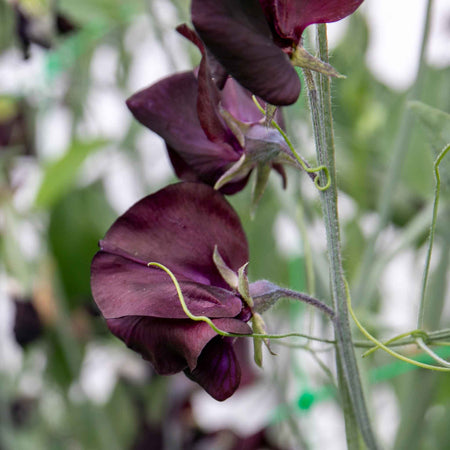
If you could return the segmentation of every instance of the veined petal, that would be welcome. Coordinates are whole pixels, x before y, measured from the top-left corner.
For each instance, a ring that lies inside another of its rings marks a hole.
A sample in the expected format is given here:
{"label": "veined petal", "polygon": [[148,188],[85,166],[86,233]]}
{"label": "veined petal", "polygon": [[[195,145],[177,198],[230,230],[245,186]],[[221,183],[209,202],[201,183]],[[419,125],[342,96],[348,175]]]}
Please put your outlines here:
{"label": "veined petal", "polygon": [[199,179],[209,184],[213,184],[225,169],[227,165],[239,159],[240,153],[231,145],[223,139],[223,133],[213,142],[208,138],[201,126],[197,112],[198,82],[193,72],[185,72],[168,77],[145,89],[135,94],[127,100],[128,107],[138,121],[162,137],[172,152],[176,152],[180,159],[197,174]]}
{"label": "veined petal", "polygon": [[192,0],[192,19],[196,30],[205,44],[224,67],[236,80],[253,93],[271,104],[280,105],[292,104],[297,100],[300,90],[300,81],[286,54],[273,42],[270,29],[258,0]]}
{"label": "veined petal", "polygon": [[[187,317],[182,308],[175,286],[167,274],[160,269],[141,264],[121,256],[101,251],[94,257],[91,269],[91,283],[93,296],[103,316],[107,319],[129,316],[149,316],[161,318],[183,319]],[[211,286],[189,280],[184,276],[177,275],[183,296],[189,311],[195,315],[205,315],[212,318],[217,317],[233,317],[239,314],[242,308],[242,303],[241,299],[228,290],[219,287]]]}
{"label": "veined petal", "polygon": [[[292,40],[298,43],[305,28],[311,24],[335,22],[344,18],[353,13],[361,4],[364,0],[272,0],[274,17],[274,23],[277,33],[283,38]],[[263,6],[267,8],[268,0],[260,0]],[[268,10],[266,9],[266,15]]]}
{"label": "veined petal", "polygon": [[[179,320],[134,316],[106,320],[107,324],[112,333],[124,341],[127,346],[140,354],[146,360],[150,361],[158,374],[165,375],[173,374],[185,369],[194,370],[197,366],[199,356],[209,341],[218,334],[205,322],[196,322],[189,320]],[[251,334],[251,329],[247,324],[235,319],[220,319],[213,321],[220,330],[242,334]]]}
{"label": "veined petal", "polygon": [[197,108],[198,118],[203,130],[210,141],[215,142],[229,142],[235,140],[231,133],[225,125],[219,113],[220,92],[213,80],[208,63],[208,59],[204,56],[200,64],[198,74],[198,87]]}
{"label": "veined petal", "polygon": [[217,245],[222,257],[230,268],[236,271],[248,261],[248,244],[238,216],[221,194],[204,184],[186,182],[169,186],[139,201],[115,221],[101,242],[102,251],[123,256],[142,265],[151,262],[157,262],[168,267],[177,275],[185,279],[226,289],[228,288],[214,264],[213,259],[214,247]]}
{"label": "veined petal", "polygon": [[217,336],[208,343],[199,357],[196,368],[193,370],[186,369],[185,374],[192,380],[196,382],[209,394],[215,399],[219,401],[227,400],[239,387],[241,376],[241,371],[238,360],[234,351],[230,338],[224,338]]}

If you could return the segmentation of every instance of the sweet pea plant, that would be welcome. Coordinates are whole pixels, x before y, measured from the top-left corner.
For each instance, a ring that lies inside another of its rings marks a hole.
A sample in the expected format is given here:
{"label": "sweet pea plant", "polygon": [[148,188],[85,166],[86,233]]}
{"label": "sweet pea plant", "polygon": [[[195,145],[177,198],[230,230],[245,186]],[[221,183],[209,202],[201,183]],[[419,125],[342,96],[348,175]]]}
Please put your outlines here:
{"label": "sweet pea plant", "polygon": [[[283,299],[301,301],[320,311],[333,328],[338,390],[344,418],[349,449],[380,448],[372,426],[360,377],[350,323],[354,322],[366,339],[358,342],[372,353],[379,349],[412,365],[441,372],[450,371],[450,364],[431,349],[429,343],[446,337],[423,331],[424,301],[436,221],[440,187],[439,165],[449,148],[444,148],[435,163],[437,183],[432,226],[424,277],[418,329],[393,338],[384,343],[373,337],[356,316],[352,308],[349,286],[343,271],[338,214],[338,179],[336,175],[331,90],[332,79],[343,76],[329,63],[326,23],[338,21],[354,13],[364,0],[191,0],[192,28],[183,24],[176,29],[201,52],[201,63],[193,70],[172,75],[132,95],[127,102],[128,109],[139,122],[163,138],[175,173],[182,180],[140,200],[114,222],[102,241],[91,267],[92,294],[111,332],[151,363],[157,374],[170,375],[182,371],[216,400],[226,400],[238,389],[241,378],[241,362],[234,347],[240,339],[253,339],[255,364],[263,367],[262,346],[272,352],[270,343],[305,335],[296,329],[287,335],[269,335],[270,314],[261,315]],[[305,292],[298,292],[278,286],[266,280],[249,282],[248,268],[252,263],[245,234],[238,215],[224,197],[242,191],[253,177],[251,210],[254,214],[263,195],[272,169],[281,176],[283,186],[287,184],[286,166],[295,168],[292,176],[307,177],[314,186],[321,203],[326,234],[329,266],[330,296],[322,301]],[[310,163],[295,149],[285,131],[283,107],[296,102],[302,88],[307,90],[317,159]],[[420,362],[394,351],[391,346],[415,343],[432,357],[433,363]],[[316,24],[316,57],[304,48],[305,29]],[[375,234],[364,260],[357,295],[361,295],[366,269],[376,238]],[[381,217],[380,230],[390,213],[387,205]],[[351,73],[343,83],[353,83]],[[304,87],[300,81],[300,71],[303,75]]]}
{"label": "sweet pea plant", "polygon": [[[437,61],[439,37],[446,38],[445,0],[382,2],[374,0],[58,0],[0,0],[0,446],[1,450],[79,448],[84,450],[199,449],[229,450],[348,449],[442,450],[449,447],[450,385],[449,275],[450,271],[450,102],[448,52]],[[398,62],[379,64],[379,23],[391,46]],[[327,24],[347,19],[337,40]],[[410,87],[393,85],[394,70],[411,81]],[[404,55],[416,63],[412,69],[401,70]],[[395,29],[408,39],[391,38]],[[422,27],[411,20],[422,13]],[[331,58],[328,54],[327,27],[330,32]]]}

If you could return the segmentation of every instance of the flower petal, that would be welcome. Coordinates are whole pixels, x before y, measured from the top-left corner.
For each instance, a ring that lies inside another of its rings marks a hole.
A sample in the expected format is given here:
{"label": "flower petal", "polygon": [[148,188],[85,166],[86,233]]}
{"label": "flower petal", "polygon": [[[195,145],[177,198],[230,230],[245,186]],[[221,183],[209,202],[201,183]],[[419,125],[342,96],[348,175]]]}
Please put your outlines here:
{"label": "flower petal", "polygon": [[[279,35],[283,38],[291,39],[296,43],[298,43],[305,28],[309,25],[319,23],[328,23],[337,21],[342,19],[353,13],[361,4],[364,0],[272,0],[274,7],[274,25]],[[267,0],[260,0],[264,3],[263,7],[267,8]]]}
{"label": "flower petal", "polygon": [[248,244],[238,216],[221,194],[205,184],[185,182],[171,185],[139,201],[121,216],[110,228],[101,244],[102,251],[117,253],[118,249],[126,253],[130,259],[146,264],[153,261],[165,265],[177,275],[198,282],[228,289],[213,262],[214,247],[217,245],[222,257],[231,269],[236,271],[248,261]]}
{"label": "flower petal", "polygon": [[235,119],[245,123],[254,123],[259,121],[265,117],[263,115],[259,110],[254,103],[250,92],[244,88],[232,78],[229,78],[225,84],[222,94],[221,103],[223,108],[227,110]]}
{"label": "flower petal", "polygon": [[223,67],[214,57],[209,50],[204,47],[203,43],[197,33],[193,30],[189,28],[186,24],[182,24],[176,28],[177,32],[190,41],[199,49],[202,54],[202,56],[207,58],[212,78],[216,85],[219,89],[223,89],[224,84],[228,76],[227,72]]}
{"label": "flower petal", "polygon": [[[103,316],[108,319],[126,316],[149,316],[162,318],[185,319],[186,315],[183,310],[175,287],[168,275],[160,269],[140,264],[122,256],[99,251],[94,258],[91,269],[91,284],[93,296]],[[205,315],[209,317],[233,317],[239,314],[243,308],[241,299],[228,290],[191,281],[182,276],[178,280],[188,309],[195,315]]]}
{"label": "flower petal", "polygon": [[168,147],[180,157],[198,176],[204,182],[213,185],[224,171],[226,166],[239,159],[240,153],[225,141],[215,142],[210,141],[204,132],[198,118],[197,107],[198,82],[193,72],[185,72],[168,77],[145,89],[135,94],[127,100],[127,106],[139,122],[158,134],[165,140]]}
{"label": "flower petal", "polygon": [[300,90],[300,81],[287,56],[272,40],[270,29],[258,0],[192,0],[192,19],[196,30],[205,44],[224,67],[236,80],[253,93],[271,104],[280,105],[292,104],[297,100]]}
{"label": "flower petal", "polygon": [[219,113],[220,93],[212,78],[207,58],[203,57],[199,67],[198,76],[198,86],[197,109],[199,120],[203,130],[210,141],[218,143],[223,142],[228,142],[231,146],[233,141],[237,141],[225,125]]}
{"label": "flower petal", "polygon": [[231,338],[224,338],[217,336],[208,343],[201,354],[198,360],[197,367],[191,372],[188,368],[183,372],[192,380],[196,382],[209,394],[215,399],[219,401],[227,400],[239,387],[241,376],[241,370],[235,353],[233,349]]}
{"label": "flower petal", "polygon": [[[199,356],[209,341],[218,334],[205,322],[196,322],[189,320],[176,320],[134,316],[107,320],[107,324],[112,333],[124,341],[127,346],[137,352],[146,360],[152,363],[157,373],[163,375],[170,375],[187,368],[194,370],[197,365]],[[217,327],[224,331],[246,334],[252,333],[250,327],[245,323],[235,319],[221,319],[213,321]]]}

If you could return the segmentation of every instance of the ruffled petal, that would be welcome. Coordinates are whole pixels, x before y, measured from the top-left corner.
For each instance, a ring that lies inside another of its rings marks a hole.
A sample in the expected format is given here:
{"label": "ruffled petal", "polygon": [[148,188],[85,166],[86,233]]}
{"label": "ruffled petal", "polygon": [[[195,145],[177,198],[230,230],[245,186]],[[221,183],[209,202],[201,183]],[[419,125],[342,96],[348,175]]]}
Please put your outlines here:
{"label": "ruffled petal", "polygon": [[[146,360],[151,362],[156,372],[162,375],[168,375],[176,373],[184,369],[193,370],[197,367],[199,356],[209,341],[218,334],[205,322],[196,322],[189,320],[176,320],[134,316],[127,317],[107,320],[107,324],[112,333],[125,342],[127,346],[137,352]],[[250,327],[245,323],[235,319],[220,319],[214,321],[215,325],[223,331],[245,334],[251,333]]]}
{"label": "ruffled petal", "polygon": [[204,184],[186,182],[171,185],[139,201],[127,211],[113,224],[100,244],[103,251],[124,256],[138,263],[158,262],[166,266],[178,276],[200,283],[229,289],[220,275],[213,261],[212,255],[216,245],[228,266],[235,271],[248,261],[248,244],[238,216],[221,194]]}
{"label": "ruffled petal", "polygon": [[286,54],[273,42],[270,29],[258,0],[192,0],[192,19],[196,30],[205,44],[224,67],[236,80],[253,93],[271,104],[280,105],[292,104],[297,100],[300,90],[300,81]]}
{"label": "ruffled petal", "polygon": [[197,109],[198,82],[193,72],[185,72],[168,77],[145,89],[135,94],[127,100],[127,106],[139,122],[158,134],[165,140],[168,147],[179,156],[182,161],[196,173],[203,182],[213,185],[225,170],[228,165],[238,160],[241,154],[223,139],[218,139],[213,142],[209,140],[202,128],[198,118]]}
{"label": "ruffled petal", "polygon": [[224,338],[217,336],[208,343],[199,357],[196,368],[192,371],[187,368],[184,372],[189,378],[197,383],[209,394],[215,399],[219,401],[227,400],[236,390],[239,386],[241,378],[241,370],[230,338]]}

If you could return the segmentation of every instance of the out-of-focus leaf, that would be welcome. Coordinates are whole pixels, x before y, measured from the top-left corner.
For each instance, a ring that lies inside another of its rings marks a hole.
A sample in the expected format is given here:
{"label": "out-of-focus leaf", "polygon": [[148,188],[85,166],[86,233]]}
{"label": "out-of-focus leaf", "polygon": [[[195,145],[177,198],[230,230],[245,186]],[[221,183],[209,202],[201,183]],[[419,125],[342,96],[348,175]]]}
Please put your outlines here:
{"label": "out-of-focus leaf", "polygon": [[[433,159],[435,159],[446,146],[450,144],[450,114],[417,101],[409,104],[412,111],[416,114],[427,133],[429,144],[433,152]],[[450,154],[446,154],[442,159],[439,165],[439,170],[441,185],[441,193],[448,199],[450,192]]]}
{"label": "out-of-focus leaf", "polygon": [[[106,411],[106,418],[109,424],[113,426],[115,431],[115,439],[119,440],[118,444],[120,448],[130,448],[139,422],[142,418],[137,416],[135,405],[133,405],[132,398],[122,384],[119,382],[114,390],[113,394],[107,405]],[[123,411],[128,411],[127,417],[124,416]]]}
{"label": "out-of-focus leaf", "polygon": [[15,19],[12,7],[4,1],[0,1],[0,53],[11,45],[13,39],[14,33],[13,33],[15,25]]}
{"label": "out-of-focus leaf", "polygon": [[85,56],[90,57],[93,50],[100,41],[110,30],[107,24],[101,22],[90,24],[69,37],[60,42],[60,45],[48,54],[46,62],[46,71],[49,82],[53,81],[54,77],[62,72],[73,69],[79,59]]}
{"label": "out-of-focus leaf", "polygon": [[46,367],[46,375],[53,380],[59,385],[67,389],[73,381],[74,374],[73,374],[68,360],[61,343],[54,330],[50,330],[48,333],[48,337],[47,341],[48,347],[47,346],[48,363]]}
{"label": "out-of-focus leaf", "polygon": [[427,132],[429,137],[429,142],[433,149],[436,156],[441,151],[443,147],[450,143],[450,114],[418,101],[409,102],[409,107],[417,116]]}
{"label": "out-of-focus leaf", "polygon": [[126,3],[121,0],[78,0],[75,2],[71,0],[61,0],[57,3],[61,11],[67,14],[82,25],[94,22],[108,21],[112,25],[115,23],[123,23],[130,20],[130,18],[139,13],[145,13],[145,3],[141,0],[128,0]]}
{"label": "out-of-focus leaf", "polygon": [[79,169],[86,158],[88,156],[106,145],[106,141],[102,140],[97,140],[89,142],[74,142],[67,152],[58,160],[47,167],[45,171],[44,177],[35,201],[35,205],[40,208],[50,207],[52,205],[69,191],[75,179]]}
{"label": "out-of-focus leaf", "polygon": [[89,302],[90,296],[90,263],[95,253],[98,249],[98,242],[103,236],[113,221],[115,216],[106,199],[101,184],[94,184],[82,190],[75,191],[64,197],[51,211],[49,227],[49,244],[54,257],[57,263],[65,296],[69,303],[69,307],[74,307],[83,302]]}
{"label": "out-of-focus leaf", "polygon": [[277,250],[273,233],[274,226],[277,214],[280,210],[280,205],[277,201],[277,196],[271,188],[267,188],[256,210],[254,219],[250,218],[249,206],[251,203],[250,195],[252,190],[248,189],[243,191],[238,195],[233,196],[228,199],[237,211],[240,217],[248,239],[250,252],[249,276],[251,280],[264,279],[270,277],[271,281],[283,285],[287,285],[289,281],[288,261],[282,258]]}

